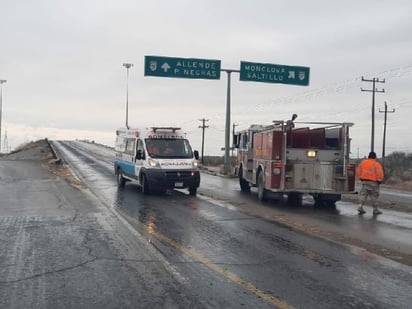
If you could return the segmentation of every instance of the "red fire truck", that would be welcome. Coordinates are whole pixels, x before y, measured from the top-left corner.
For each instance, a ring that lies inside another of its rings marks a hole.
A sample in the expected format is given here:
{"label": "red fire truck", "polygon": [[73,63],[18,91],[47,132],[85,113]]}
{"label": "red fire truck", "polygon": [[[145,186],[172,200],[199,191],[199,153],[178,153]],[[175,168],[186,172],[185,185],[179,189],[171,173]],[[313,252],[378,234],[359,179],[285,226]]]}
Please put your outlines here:
{"label": "red fire truck", "polygon": [[250,191],[250,187],[257,187],[259,200],[265,200],[269,195],[280,200],[287,194],[289,204],[301,204],[303,194],[311,194],[317,204],[332,205],[341,198],[341,193],[354,193],[355,175],[355,165],[349,163],[350,146],[349,129],[354,123],[293,122],[298,115],[294,114],[291,121],[275,121],[270,125],[252,125],[246,130],[238,132],[234,137],[234,146],[238,149],[235,173],[239,178],[240,187],[242,191]]}

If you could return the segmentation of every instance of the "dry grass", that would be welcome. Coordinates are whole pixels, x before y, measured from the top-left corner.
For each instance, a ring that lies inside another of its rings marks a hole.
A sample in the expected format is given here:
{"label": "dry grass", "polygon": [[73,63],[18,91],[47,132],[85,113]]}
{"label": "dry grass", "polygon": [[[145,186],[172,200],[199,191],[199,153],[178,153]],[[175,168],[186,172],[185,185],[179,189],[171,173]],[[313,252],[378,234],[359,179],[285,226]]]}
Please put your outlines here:
{"label": "dry grass", "polygon": [[56,161],[52,160],[47,163],[41,165],[52,173],[64,179],[75,188],[82,189],[86,188],[83,182],[82,182],[75,176],[70,168],[64,163],[57,163]]}

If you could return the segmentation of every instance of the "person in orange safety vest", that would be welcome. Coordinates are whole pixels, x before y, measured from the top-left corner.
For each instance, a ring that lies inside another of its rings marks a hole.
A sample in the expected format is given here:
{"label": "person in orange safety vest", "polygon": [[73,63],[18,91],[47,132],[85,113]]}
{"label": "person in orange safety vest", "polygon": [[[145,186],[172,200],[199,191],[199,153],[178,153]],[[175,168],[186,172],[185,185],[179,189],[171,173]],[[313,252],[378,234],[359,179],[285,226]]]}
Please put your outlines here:
{"label": "person in orange safety vest", "polygon": [[362,182],[362,186],[359,197],[359,201],[358,214],[364,214],[365,212],[363,206],[368,196],[370,197],[373,208],[373,214],[376,215],[382,214],[382,211],[378,209],[377,201],[379,196],[379,187],[384,178],[384,174],[382,166],[376,159],[376,152],[370,152],[367,159],[362,160],[358,166],[356,172],[358,176]]}

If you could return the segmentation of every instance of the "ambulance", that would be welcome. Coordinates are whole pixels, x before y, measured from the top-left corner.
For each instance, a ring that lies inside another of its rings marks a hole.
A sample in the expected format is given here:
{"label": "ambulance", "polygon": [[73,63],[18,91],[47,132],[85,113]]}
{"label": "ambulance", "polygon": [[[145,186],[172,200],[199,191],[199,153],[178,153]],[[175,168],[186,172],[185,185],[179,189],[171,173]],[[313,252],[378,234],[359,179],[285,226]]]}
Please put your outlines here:
{"label": "ambulance", "polygon": [[199,154],[197,150],[193,151],[181,128],[175,127],[149,127],[151,128],[133,129],[118,129],[116,132],[114,172],[116,176],[118,187],[124,187],[127,181],[132,181],[138,184],[141,188],[144,194],[149,194],[153,192],[164,192],[168,189],[188,189],[190,195],[195,196],[200,183],[200,172],[198,168],[198,164]]}

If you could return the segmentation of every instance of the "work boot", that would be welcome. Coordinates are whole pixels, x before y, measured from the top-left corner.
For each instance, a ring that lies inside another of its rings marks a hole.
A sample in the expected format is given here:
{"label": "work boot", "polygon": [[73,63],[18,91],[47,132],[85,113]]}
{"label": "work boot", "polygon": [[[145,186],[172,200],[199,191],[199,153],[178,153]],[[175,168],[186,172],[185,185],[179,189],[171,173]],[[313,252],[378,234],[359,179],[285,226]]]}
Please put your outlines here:
{"label": "work boot", "polygon": [[358,213],[361,215],[367,212],[362,208],[364,207],[360,206],[358,208]]}
{"label": "work boot", "polygon": [[374,215],[377,215],[382,214],[382,211],[378,209],[374,209],[373,212]]}

